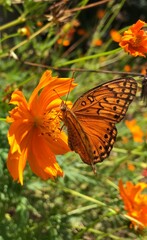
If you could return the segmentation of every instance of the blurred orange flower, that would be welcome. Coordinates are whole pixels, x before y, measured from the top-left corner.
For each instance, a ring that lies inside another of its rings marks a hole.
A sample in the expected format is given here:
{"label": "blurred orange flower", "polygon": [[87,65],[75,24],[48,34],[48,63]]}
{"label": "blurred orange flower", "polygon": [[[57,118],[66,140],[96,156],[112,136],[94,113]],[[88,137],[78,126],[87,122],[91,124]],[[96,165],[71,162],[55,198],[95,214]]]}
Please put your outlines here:
{"label": "blurred orange flower", "polygon": [[128,137],[123,136],[122,138],[122,142],[125,144],[129,142],[129,141]]}
{"label": "blurred orange flower", "polygon": [[27,36],[29,38],[31,34],[30,28],[27,26],[24,27],[19,29],[18,30],[19,34],[23,36]]}
{"label": "blurred orange flower", "polygon": [[77,29],[75,28],[79,27],[80,24],[79,21],[75,20],[72,21],[67,23],[62,27],[60,34],[60,38],[57,41],[57,42],[59,45],[68,46],[70,45],[73,39],[75,33]]}
{"label": "blurred orange flower", "polygon": [[123,201],[125,206],[125,210],[127,211],[128,216],[132,217],[131,218],[132,225],[140,229],[147,227],[147,194],[143,193],[144,190],[147,189],[147,184],[143,182],[139,182],[139,183],[135,185],[131,182],[126,182],[126,186],[123,186],[123,183],[121,179],[119,182],[119,187],[120,195]]}
{"label": "blurred orange flower", "polygon": [[110,35],[114,42],[115,41],[116,42],[120,42],[121,38],[121,35],[117,30],[113,29],[110,31]]}
{"label": "blurred orange flower", "polygon": [[134,141],[137,142],[141,142],[139,143],[143,142],[143,138],[144,134],[140,127],[139,125],[138,127],[136,120],[134,119],[130,120],[131,121],[127,120],[125,122],[126,125],[129,129],[133,136]]}
{"label": "blurred orange flower", "polygon": [[146,75],[147,71],[145,70],[147,70],[147,66],[143,66],[141,70],[141,74]]}
{"label": "blurred orange flower", "polygon": [[[73,79],[68,78],[64,78],[52,77],[52,72],[47,69],[42,76],[39,83],[32,93],[28,102],[26,100],[22,92],[18,90],[14,91],[11,98],[10,103],[17,106],[9,112],[11,114],[7,118],[7,122],[11,123],[8,133],[8,139],[10,146],[8,157],[7,164],[8,169],[14,180],[18,180],[23,185],[23,172],[27,159],[33,172],[38,176],[45,180],[49,178],[53,178],[57,176],[62,176],[63,172],[56,161],[55,154],[64,154],[70,150],[67,144],[67,137],[65,133],[60,131],[60,115],[59,117],[61,100],[58,96],[57,93],[61,96],[65,95],[69,90],[69,88]],[[72,83],[71,90],[77,85]]]}
{"label": "blurred orange flower", "polygon": [[43,26],[43,22],[39,21],[37,21],[36,24],[38,27],[42,27]]}
{"label": "blurred orange flower", "polygon": [[102,19],[103,18],[105,14],[105,10],[101,9],[100,8],[97,12],[97,17],[98,19]]}
{"label": "blurred orange flower", "polygon": [[135,170],[135,166],[133,164],[129,163],[128,164],[128,170],[133,171]]}
{"label": "blurred orange flower", "polygon": [[146,52],[147,54],[147,34],[142,28],[146,23],[143,21],[139,20],[134,24],[126,31],[124,33],[119,43],[120,47],[122,47],[125,51],[129,53],[133,56],[135,57],[137,56],[141,56],[146,57],[145,54]]}
{"label": "blurred orange flower", "polygon": [[77,34],[81,36],[86,35],[88,34],[86,30],[82,28],[80,28],[77,30]]}
{"label": "blurred orange flower", "polygon": [[127,64],[127,65],[124,66],[124,71],[129,72],[131,71],[131,66]]}
{"label": "blurred orange flower", "polygon": [[59,38],[57,41],[58,44],[61,45],[65,46],[66,47],[70,45],[70,41],[67,39],[65,39]]}
{"label": "blurred orange flower", "polygon": [[92,41],[92,45],[95,46],[101,46],[103,43],[104,42],[100,39],[95,39]]}

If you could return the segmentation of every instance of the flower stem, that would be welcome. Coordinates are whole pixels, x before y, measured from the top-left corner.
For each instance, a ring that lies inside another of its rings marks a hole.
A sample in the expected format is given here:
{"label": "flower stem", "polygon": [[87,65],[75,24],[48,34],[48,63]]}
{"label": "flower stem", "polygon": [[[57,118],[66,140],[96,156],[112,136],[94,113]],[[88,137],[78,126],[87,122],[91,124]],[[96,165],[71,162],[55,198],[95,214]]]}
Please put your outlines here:
{"label": "flower stem", "polygon": [[119,52],[121,49],[122,48],[119,48],[109,51],[96,54],[84,57],[83,57],[76,59],[72,60],[59,64],[56,65],[59,67],[75,63],[88,60],[96,58],[103,56],[110,55],[112,55]]}
{"label": "flower stem", "polygon": [[24,22],[26,21],[25,14],[22,14],[21,16],[13,21],[12,21],[1,26],[0,27],[0,31],[4,30],[11,27]]}
{"label": "flower stem", "polygon": [[6,122],[6,118],[0,118],[0,121],[2,121]]}
{"label": "flower stem", "polygon": [[0,58],[4,58],[5,57],[10,56],[10,53],[14,52],[14,51],[24,45],[30,41],[42,32],[51,26],[53,23],[50,22],[48,23],[40,29],[34,33],[27,39],[19,43],[15,46],[10,49],[9,52],[5,53],[0,56]]}

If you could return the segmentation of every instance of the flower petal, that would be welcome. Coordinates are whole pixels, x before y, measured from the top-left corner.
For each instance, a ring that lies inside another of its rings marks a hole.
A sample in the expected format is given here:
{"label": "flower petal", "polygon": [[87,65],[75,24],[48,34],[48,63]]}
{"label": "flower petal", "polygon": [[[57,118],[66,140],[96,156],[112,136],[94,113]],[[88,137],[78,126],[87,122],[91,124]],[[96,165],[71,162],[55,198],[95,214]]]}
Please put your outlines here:
{"label": "flower petal", "polygon": [[34,131],[34,132],[30,148],[29,147],[28,159],[30,166],[33,172],[38,176],[45,180],[49,178],[53,178],[59,176],[63,176],[63,173],[61,169],[58,164],[57,165],[56,159],[54,154],[50,149],[47,142],[41,134],[40,136],[37,127]]}
{"label": "flower petal", "polygon": [[[72,83],[73,79],[69,78],[65,78],[51,77],[51,71],[46,71],[43,75],[41,79],[41,81],[42,81],[33,92],[31,97],[29,101],[29,105],[32,110],[34,109],[35,112],[40,112],[41,115],[44,112],[48,105],[50,103],[54,100],[55,100],[69,92],[68,91],[73,89],[76,85],[77,84]],[[38,86],[42,87],[42,82],[45,82],[46,83],[44,88],[40,93],[40,95],[38,95],[38,92],[42,89]],[[41,109],[40,107],[41,105]],[[42,80],[43,78],[43,81]]]}
{"label": "flower petal", "polygon": [[59,155],[64,154],[70,151],[71,151],[67,144],[67,135],[63,132],[61,132],[59,136],[59,137],[54,140],[53,138],[49,137],[50,136],[45,137],[47,141],[47,143],[50,149],[52,149],[52,151],[55,155]]}
{"label": "flower petal", "polygon": [[17,152],[13,153],[11,153],[11,148],[8,155],[7,163],[7,167],[10,173],[14,180],[18,180],[21,184],[22,186],[23,184],[23,171],[25,167],[26,163],[27,152],[25,151],[24,150],[21,154]]}

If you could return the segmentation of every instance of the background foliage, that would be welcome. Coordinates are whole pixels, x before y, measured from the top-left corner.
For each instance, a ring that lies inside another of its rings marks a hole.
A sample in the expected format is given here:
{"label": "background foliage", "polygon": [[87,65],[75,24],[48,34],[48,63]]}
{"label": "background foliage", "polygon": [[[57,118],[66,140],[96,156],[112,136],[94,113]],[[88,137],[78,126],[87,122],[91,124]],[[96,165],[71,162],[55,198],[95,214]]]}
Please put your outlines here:
{"label": "background foliage", "polygon": [[[6,168],[6,161],[9,148],[6,136],[9,125],[3,120],[8,114],[10,107],[8,103],[12,91],[17,88],[22,89],[24,93],[28,97],[38,82],[44,70],[54,67],[54,75],[63,76],[72,76],[71,68],[82,68],[86,71],[75,71],[74,76],[78,86],[69,96],[72,101],[76,100],[81,93],[103,82],[120,77],[120,74],[97,72],[89,72],[85,70],[100,70],[125,71],[127,65],[133,72],[140,73],[146,68],[146,60],[140,57],[134,58],[128,55],[118,48],[118,44],[113,41],[110,34],[110,30],[114,29],[119,31],[141,19],[147,22],[147,3],[143,0],[139,1],[111,0],[91,8],[84,9],[83,6],[102,1],[89,1],[85,0],[77,1],[35,1],[29,0],[23,1],[11,1],[7,0],[0,4],[0,28],[1,32],[0,47],[0,115],[1,119],[0,130],[0,240],[11,239],[23,240],[28,239],[34,240],[39,239],[43,240],[52,239],[83,239],[87,240],[100,239],[145,239],[146,231],[140,232],[130,228],[130,221],[126,218],[123,203],[119,196],[118,187],[118,180],[138,182],[143,178],[142,172],[146,167],[146,127],[147,119],[146,108],[139,98],[139,91],[127,114],[126,119],[135,119],[144,134],[143,142],[135,142],[130,130],[125,126],[125,121],[117,125],[118,135],[115,145],[109,158],[102,163],[97,165],[97,175],[93,174],[91,168],[83,163],[77,154],[71,153],[57,157],[59,163],[64,170],[65,176],[54,181],[42,181],[32,174],[28,165],[25,171],[23,187],[13,181]],[[142,78],[135,77],[139,85]],[[130,171],[130,165],[133,165],[134,169]],[[39,64],[34,66],[29,63]]]}

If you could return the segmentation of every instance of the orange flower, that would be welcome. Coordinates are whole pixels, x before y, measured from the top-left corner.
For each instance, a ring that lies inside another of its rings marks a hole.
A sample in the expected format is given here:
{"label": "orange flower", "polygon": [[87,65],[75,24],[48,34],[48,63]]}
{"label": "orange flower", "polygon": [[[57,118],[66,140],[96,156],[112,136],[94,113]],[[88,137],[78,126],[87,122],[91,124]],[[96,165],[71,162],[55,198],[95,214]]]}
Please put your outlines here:
{"label": "orange flower", "polygon": [[135,166],[133,164],[129,163],[128,164],[128,170],[133,171],[135,170]]}
{"label": "orange flower", "polygon": [[110,35],[113,40],[113,41],[118,42],[120,42],[121,38],[121,36],[119,32],[117,30],[113,29],[110,31]]}
{"label": "orange flower", "polygon": [[147,189],[147,184],[143,182],[139,182],[139,183],[135,185],[131,182],[126,182],[126,186],[123,186],[122,180],[120,180],[119,183],[119,189],[122,200],[124,201],[125,209],[126,210],[129,217],[130,217],[133,226],[142,229],[146,227],[147,227],[147,194],[143,193],[143,190]]}
{"label": "orange flower", "polygon": [[30,37],[31,34],[30,29],[28,26],[26,26],[20,29],[18,29],[18,32],[20,35]]}
{"label": "orange flower", "polygon": [[[38,176],[45,180],[49,178],[53,178],[57,176],[62,176],[63,172],[56,161],[55,154],[63,154],[70,151],[67,142],[67,137],[65,133],[60,131],[60,108],[61,100],[58,96],[57,93],[61,96],[65,95],[69,90],[70,84],[73,79],[68,78],[64,78],[52,77],[51,71],[46,70],[42,76],[38,85],[34,90],[28,102],[26,100],[22,92],[18,90],[14,91],[11,98],[10,103],[16,105],[10,112],[10,117],[7,117],[7,122],[11,123],[8,134],[8,139],[10,146],[10,150],[8,156],[7,165],[8,169],[14,180],[18,180],[23,185],[23,171],[25,167],[27,159],[33,172]],[[77,85],[72,83],[71,90]]]}
{"label": "orange flower", "polygon": [[103,43],[104,42],[100,39],[95,39],[92,41],[92,45],[95,46],[101,46]]}
{"label": "orange flower", "polygon": [[59,38],[57,41],[58,44],[65,46],[65,47],[70,45],[70,41],[67,39],[63,39]]}
{"label": "orange flower", "polygon": [[129,142],[129,141],[128,137],[124,137],[126,136],[122,137],[122,142],[125,144]]}
{"label": "orange flower", "polygon": [[62,27],[60,34],[60,38],[57,41],[58,44],[65,46],[65,47],[70,45],[73,39],[74,35],[76,31],[76,28],[80,25],[79,21],[75,20],[72,21],[67,23]]}
{"label": "orange flower", "polygon": [[125,122],[126,126],[128,127],[133,136],[134,141],[137,142],[141,142],[139,143],[143,142],[143,138],[144,134],[140,127],[141,126],[138,126],[136,121],[137,120],[133,119],[129,121],[127,119]]}
{"label": "orange flower", "polygon": [[146,23],[144,21],[138,20],[136,23],[131,26],[128,30],[124,32],[124,34],[121,38],[119,45],[127,52],[131,54],[131,55],[135,57],[137,56],[141,56],[146,57],[145,54],[146,52],[147,54],[147,34],[142,28]]}
{"label": "orange flower", "polygon": [[41,21],[37,21],[36,24],[38,27],[42,27],[43,26],[43,22]]}
{"label": "orange flower", "polygon": [[85,29],[81,28],[80,27],[77,31],[77,34],[81,36],[86,35],[88,34]]}
{"label": "orange flower", "polygon": [[98,19],[102,19],[103,18],[105,14],[105,10],[101,9],[100,8],[97,12],[97,17]]}
{"label": "orange flower", "polygon": [[131,66],[129,65],[125,65],[124,67],[124,71],[129,72],[131,71]]}
{"label": "orange flower", "polygon": [[147,71],[145,70],[147,70],[147,66],[143,66],[141,70],[141,74],[146,75]]}

